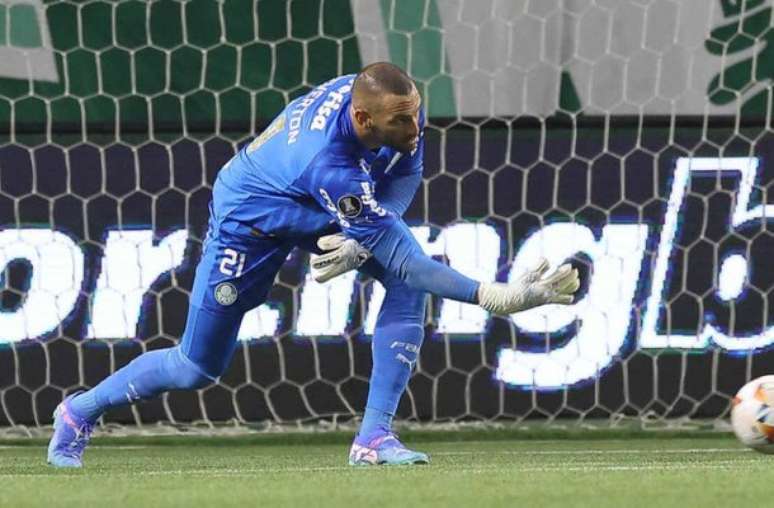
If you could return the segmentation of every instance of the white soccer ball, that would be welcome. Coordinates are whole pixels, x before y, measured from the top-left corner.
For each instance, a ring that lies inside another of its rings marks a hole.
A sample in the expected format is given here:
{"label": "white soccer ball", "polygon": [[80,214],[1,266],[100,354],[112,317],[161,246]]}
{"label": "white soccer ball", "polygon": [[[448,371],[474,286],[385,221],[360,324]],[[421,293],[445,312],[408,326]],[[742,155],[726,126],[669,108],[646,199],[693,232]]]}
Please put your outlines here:
{"label": "white soccer ball", "polygon": [[731,421],[734,432],[739,440],[745,445],[761,453],[774,454],[774,375],[760,377],[751,381],[742,387],[732,401]]}

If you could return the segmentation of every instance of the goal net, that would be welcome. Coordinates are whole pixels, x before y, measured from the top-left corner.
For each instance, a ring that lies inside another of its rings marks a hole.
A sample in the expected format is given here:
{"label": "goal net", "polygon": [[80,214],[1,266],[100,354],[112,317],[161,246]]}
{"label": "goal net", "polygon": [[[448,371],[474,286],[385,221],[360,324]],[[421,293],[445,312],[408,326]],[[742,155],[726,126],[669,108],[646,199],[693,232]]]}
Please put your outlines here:
{"label": "goal net", "polygon": [[[200,253],[212,183],[220,166],[243,144],[259,133],[288,101],[333,76],[354,72],[371,61],[389,60],[406,68],[419,84],[428,114],[424,182],[405,218],[427,253],[476,279],[509,281],[542,254],[555,264],[569,259],[581,271],[580,301],[567,308],[549,306],[501,318],[470,305],[433,298],[426,319],[426,340],[397,417],[420,422],[501,421],[581,422],[630,418],[650,422],[721,421],[736,390],[749,378],[771,373],[774,338],[774,231],[768,190],[774,175],[774,28],[772,0],[330,0],[54,1],[9,0],[0,9],[0,427],[49,426],[52,410],[66,393],[92,386],[143,351],[175,345],[182,334],[194,269]],[[363,409],[370,370],[370,338],[384,289],[353,272],[321,285],[310,279],[306,253],[292,253],[265,304],[245,315],[233,364],[217,384],[198,391],[169,393],[157,400],[111,412],[103,422],[286,424],[353,420]]]}

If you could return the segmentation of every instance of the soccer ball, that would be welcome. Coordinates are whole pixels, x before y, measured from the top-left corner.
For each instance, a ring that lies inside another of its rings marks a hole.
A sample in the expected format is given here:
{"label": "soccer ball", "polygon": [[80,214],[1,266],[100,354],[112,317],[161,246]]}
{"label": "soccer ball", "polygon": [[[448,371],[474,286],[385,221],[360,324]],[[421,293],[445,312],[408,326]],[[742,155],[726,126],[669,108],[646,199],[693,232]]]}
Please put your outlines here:
{"label": "soccer ball", "polygon": [[774,374],[754,379],[742,387],[732,401],[731,421],[734,432],[739,440],[745,445],[761,453],[774,454]]}

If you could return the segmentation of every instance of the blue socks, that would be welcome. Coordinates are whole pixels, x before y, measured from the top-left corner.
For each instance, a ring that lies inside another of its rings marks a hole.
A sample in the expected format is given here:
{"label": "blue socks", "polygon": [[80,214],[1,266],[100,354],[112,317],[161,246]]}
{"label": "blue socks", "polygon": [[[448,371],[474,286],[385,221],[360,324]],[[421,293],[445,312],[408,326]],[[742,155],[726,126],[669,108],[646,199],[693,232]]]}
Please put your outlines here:
{"label": "blue socks", "polygon": [[[231,326],[223,334],[224,321],[215,316],[210,321],[216,324],[203,330],[192,325],[190,334],[197,337],[201,347],[184,349],[187,343],[188,331],[180,346],[144,353],[88,391],[74,397],[69,404],[76,415],[90,422],[96,421],[107,409],[154,397],[169,390],[202,388],[217,379],[209,373],[221,372],[231,354],[238,324]],[[410,289],[400,281],[388,280],[387,289],[372,342],[373,365],[367,404],[359,435],[362,440],[391,431],[392,420],[415,365],[424,336],[425,293]]]}
{"label": "blue socks", "polygon": [[359,436],[366,440],[371,440],[369,439],[376,435],[381,435],[390,432],[392,426],[393,414],[377,409],[366,407],[364,414],[362,423],[359,432]]}
{"label": "blue socks", "polygon": [[109,408],[132,403],[138,400],[151,398],[161,393],[174,389],[193,389],[202,387],[214,381],[215,379],[205,374],[203,370],[188,359],[178,346],[172,348],[157,350],[144,353],[88,391],[78,395],[71,400],[71,409],[80,417],[93,423]]}
{"label": "blue socks", "polygon": [[[364,416],[358,436],[364,439],[391,431],[392,420],[402,395],[407,385],[417,358],[424,336],[424,328],[414,320],[409,323],[397,323],[384,326],[378,325],[373,337],[372,345],[373,367],[371,375],[368,399]],[[424,302],[422,302],[422,314],[424,314]]]}

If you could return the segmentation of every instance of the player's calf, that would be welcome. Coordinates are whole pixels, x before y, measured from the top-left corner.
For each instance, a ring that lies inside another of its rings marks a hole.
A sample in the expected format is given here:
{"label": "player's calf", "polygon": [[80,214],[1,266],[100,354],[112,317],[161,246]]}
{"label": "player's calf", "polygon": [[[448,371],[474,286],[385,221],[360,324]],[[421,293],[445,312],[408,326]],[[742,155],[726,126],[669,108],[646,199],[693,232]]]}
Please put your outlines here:
{"label": "player's calf", "polygon": [[193,362],[184,355],[180,347],[151,351],[141,355],[91,390],[69,396],[56,408],[54,415],[54,433],[48,446],[48,463],[58,467],[82,467],[82,457],[92,432],[94,423],[104,411],[110,408],[149,399],[172,389],[198,389],[214,382],[216,378],[208,375],[203,366]]}

